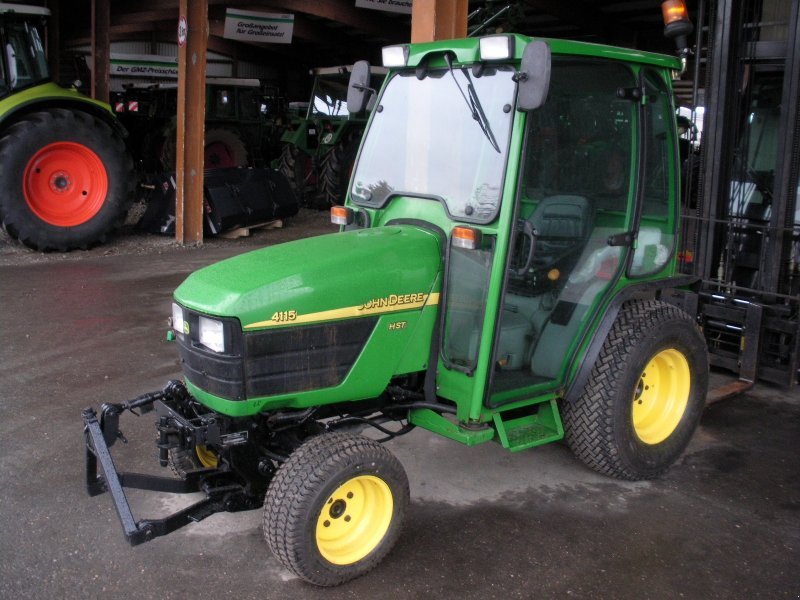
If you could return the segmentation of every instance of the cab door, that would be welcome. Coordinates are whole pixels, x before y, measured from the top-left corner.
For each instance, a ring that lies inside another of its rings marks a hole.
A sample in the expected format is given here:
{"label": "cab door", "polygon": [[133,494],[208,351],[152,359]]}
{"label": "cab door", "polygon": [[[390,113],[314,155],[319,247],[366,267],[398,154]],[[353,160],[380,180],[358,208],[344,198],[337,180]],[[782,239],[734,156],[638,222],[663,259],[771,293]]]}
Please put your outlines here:
{"label": "cab door", "polygon": [[552,76],[547,102],[527,117],[525,146],[518,187],[516,212],[518,233],[507,258],[507,271],[494,341],[494,351],[484,403],[492,408],[558,389],[563,384],[569,360],[616,280],[627,259],[627,246],[620,241],[631,228],[636,190],[638,104],[619,91],[638,87],[635,71],[623,63],[593,58],[558,56],[553,58]]}

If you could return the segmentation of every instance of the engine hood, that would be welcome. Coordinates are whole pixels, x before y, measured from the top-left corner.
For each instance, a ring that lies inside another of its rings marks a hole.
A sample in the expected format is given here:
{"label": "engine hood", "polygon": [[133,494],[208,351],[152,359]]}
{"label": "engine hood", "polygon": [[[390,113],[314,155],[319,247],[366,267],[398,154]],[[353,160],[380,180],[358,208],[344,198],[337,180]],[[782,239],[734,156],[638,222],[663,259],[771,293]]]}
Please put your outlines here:
{"label": "engine hood", "polygon": [[237,318],[245,331],[280,326],[320,322],[413,309],[438,300],[437,290],[432,289],[442,265],[442,252],[437,234],[414,225],[399,225],[337,233],[299,240],[258,250],[225,260],[197,271],[188,277],[174,292],[176,301],[188,308],[205,314]]}

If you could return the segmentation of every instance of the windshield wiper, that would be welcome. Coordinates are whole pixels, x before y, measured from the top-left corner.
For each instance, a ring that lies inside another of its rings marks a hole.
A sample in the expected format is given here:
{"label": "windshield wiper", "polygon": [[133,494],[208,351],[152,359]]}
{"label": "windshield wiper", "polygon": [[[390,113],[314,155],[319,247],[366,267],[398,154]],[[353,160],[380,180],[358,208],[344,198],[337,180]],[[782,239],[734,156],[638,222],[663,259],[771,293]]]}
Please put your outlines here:
{"label": "windshield wiper", "polygon": [[466,70],[461,69],[468,81],[467,90],[468,96],[464,93],[455,76],[452,64],[452,56],[447,52],[444,57],[450,73],[459,91],[467,104],[473,118],[478,124],[486,137],[497,152],[502,153],[491,129],[490,124],[481,104],[470,77]]}

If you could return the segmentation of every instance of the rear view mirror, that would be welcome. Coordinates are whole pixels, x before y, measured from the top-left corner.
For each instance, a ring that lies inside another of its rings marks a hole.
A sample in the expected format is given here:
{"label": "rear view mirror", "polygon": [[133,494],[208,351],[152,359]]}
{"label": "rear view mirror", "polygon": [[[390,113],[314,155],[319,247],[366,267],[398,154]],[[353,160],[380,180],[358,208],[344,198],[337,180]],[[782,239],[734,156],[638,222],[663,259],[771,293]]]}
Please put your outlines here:
{"label": "rear view mirror", "polygon": [[551,54],[549,46],[544,41],[532,41],[527,44],[523,52],[519,77],[517,107],[519,111],[531,111],[537,109],[543,105],[547,98],[551,71]]}
{"label": "rear view mirror", "polygon": [[370,79],[370,64],[366,61],[362,60],[357,62],[353,65],[348,86],[347,99],[347,108],[350,113],[355,114],[362,112],[365,108],[370,95],[372,91],[369,87]]}

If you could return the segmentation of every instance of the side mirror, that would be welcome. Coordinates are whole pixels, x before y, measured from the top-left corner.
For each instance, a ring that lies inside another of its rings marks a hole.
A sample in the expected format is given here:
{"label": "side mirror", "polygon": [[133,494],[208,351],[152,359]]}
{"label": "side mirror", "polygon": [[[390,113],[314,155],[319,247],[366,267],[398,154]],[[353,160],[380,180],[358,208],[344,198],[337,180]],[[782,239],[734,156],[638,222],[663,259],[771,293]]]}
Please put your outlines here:
{"label": "side mirror", "polygon": [[551,54],[549,46],[544,41],[530,41],[523,51],[520,73],[518,75],[518,89],[517,108],[521,111],[531,111],[537,109],[543,105],[547,98],[549,87],[551,71]]}
{"label": "side mirror", "polygon": [[350,113],[355,114],[362,112],[366,107],[371,91],[369,87],[370,79],[370,64],[366,61],[362,60],[357,62],[353,65],[348,86],[347,99],[347,108]]}

